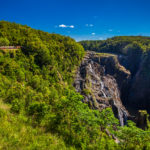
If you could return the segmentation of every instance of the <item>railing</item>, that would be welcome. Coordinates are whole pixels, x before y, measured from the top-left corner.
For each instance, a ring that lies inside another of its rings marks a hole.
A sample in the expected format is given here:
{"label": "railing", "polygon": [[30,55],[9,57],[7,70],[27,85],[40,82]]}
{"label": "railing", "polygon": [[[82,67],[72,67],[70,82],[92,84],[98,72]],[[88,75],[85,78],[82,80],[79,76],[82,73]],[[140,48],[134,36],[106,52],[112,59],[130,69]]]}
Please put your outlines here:
{"label": "railing", "polygon": [[22,47],[20,46],[0,46],[0,49],[20,49]]}

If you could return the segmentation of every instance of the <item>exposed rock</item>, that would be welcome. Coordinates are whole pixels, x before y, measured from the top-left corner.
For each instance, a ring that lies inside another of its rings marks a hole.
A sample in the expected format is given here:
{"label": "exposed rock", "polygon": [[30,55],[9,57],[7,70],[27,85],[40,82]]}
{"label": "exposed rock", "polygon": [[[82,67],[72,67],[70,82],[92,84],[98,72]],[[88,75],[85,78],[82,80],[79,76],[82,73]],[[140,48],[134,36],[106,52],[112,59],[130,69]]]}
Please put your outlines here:
{"label": "exposed rock", "polygon": [[84,95],[84,100],[82,100],[86,103],[88,103],[91,108],[101,110],[108,107],[112,107],[112,109],[115,115],[120,121],[120,125],[122,126],[127,123],[126,122],[126,121],[129,116],[129,114],[125,107],[123,106],[120,98],[122,89],[123,89],[127,86],[131,76],[130,72],[121,65],[120,64],[118,60],[118,56],[110,54],[106,54],[91,52],[92,51],[88,52],[87,53],[80,66],[77,72],[74,85],[77,91]]}
{"label": "exposed rock", "polygon": [[138,115],[136,121],[137,128],[138,127],[143,129],[143,130],[147,128],[148,126],[148,116],[147,111],[139,110]]}
{"label": "exposed rock", "polygon": [[128,98],[128,105],[133,108],[136,108],[137,110],[141,109],[145,110],[144,109],[148,111],[149,114],[150,112],[150,95],[149,97],[150,91],[150,54],[146,55],[148,56],[142,56],[142,58],[140,62],[139,68],[138,68],[137,72],[134,77],[133,77],[131,86]]}

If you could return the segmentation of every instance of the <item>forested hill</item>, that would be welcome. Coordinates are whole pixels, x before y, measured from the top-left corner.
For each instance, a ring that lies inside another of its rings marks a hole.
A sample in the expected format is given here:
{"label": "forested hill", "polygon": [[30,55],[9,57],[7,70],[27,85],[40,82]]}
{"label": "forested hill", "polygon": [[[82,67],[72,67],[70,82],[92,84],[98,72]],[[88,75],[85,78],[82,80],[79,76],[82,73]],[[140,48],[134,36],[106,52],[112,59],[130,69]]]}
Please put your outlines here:
{"label": "forested hill", "polygon": [[121,54],[128,55],[128,53],[130,53],[135,50],[140,50],[144,52],[150,50],[150,37],[136,36],[119,36],[111,38],[104,40],[82,41],[78,42],[86,49],[84,50],[90,50],[100,52],[105,52],[116,53]]}
{"label": "forested hill", "polygon": [[[96,110],[89,109],[88,105],[82,103],[83,99],[83,96],[76,92],[73,86],[75,72],[81,61],[85,53],[82,46],[69,37],[62,36],[57,34],[52,34],[30,28],[30,27],[4,21],[0,21],[0,149],[12,149],[33,150],[31,149],[45,150],[49,149],[54,150],[78,149],[87,150],[101,150],[140,149],[150,149],[150,143],[149,128],[144,130],[137,128],[133,122],[129,121],[128,126],[122,127],[119,126],[119,122],[113,115],[111,108],[108,108],[100,112]],[[20,49],[3,49],[2,46],[20,46]]]}
{"label": "forested hill", "polygon": [[[78,62],[82,57],[84,52],[83,48],[72,39],[68,37],[66,37],[56,34],[51,34],[39,30],[35,30],[27,26],[20,25],[18,24],[1,21],[0,24],[0,32],[1,42],[3,39],[1,38],[3,38],[7,45],[20,46],[21,46],[24,53],[25,54],[29,56],[34,56],[34,57],[36,64],[41,66],[44,65],[52,65],[53,67],[54,68],[59,66],[59,70],[65,70],[63,71],[71,70],[73,66],[73,65],[78,64]],[[5,44],[1,43],[1,47]]]}

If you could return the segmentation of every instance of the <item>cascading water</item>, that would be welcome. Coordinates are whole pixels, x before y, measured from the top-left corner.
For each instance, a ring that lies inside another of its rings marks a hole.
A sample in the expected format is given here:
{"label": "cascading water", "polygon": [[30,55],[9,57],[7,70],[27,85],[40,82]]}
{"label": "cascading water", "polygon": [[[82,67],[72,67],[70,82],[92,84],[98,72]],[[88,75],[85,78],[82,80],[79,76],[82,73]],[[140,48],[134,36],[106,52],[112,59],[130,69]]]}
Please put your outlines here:
{"label": "cascading water", "polygon": [[[124,126],[124,125],[127,125],[127,119],[128,119],[128,115],[127,112],[124,109],[118,107],[118,105],[116,104],[115,100],[112,105],[113,105],[113,107],[115,107],[115,109],[117,109],[117,111],[118,113],[117,114],[119,115],[117,117],[118,117],[120,124],[120,126]],[[114,108],[113,109],[114,109]]]}
{"label": "cascading water", "polygon": [[103,94],[104,98],[108,98],[107,97],[104,91],[104,84],[101,80],[100,82],[101,87],[101,91]]}

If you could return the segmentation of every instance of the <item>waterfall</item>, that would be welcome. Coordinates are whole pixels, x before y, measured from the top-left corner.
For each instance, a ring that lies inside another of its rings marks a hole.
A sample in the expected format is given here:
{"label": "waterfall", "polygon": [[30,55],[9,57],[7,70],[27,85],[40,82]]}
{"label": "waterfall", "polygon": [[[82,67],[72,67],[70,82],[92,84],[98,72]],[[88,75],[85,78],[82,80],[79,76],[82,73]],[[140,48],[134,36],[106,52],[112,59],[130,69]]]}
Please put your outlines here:
{"label": "waterfall", "polygon": [[124,126],[124,122],[123,113],[121,109],[118,109],[118,116],[120,123],[121,126]]}
{"label": "waterfall", "polygon": [[127,113],[122,109],[118,109],[118,116],[120,123],[121,126],[127,125]]}
{"label": "waterfall", "polygon": [[100,82],[101,87],[101,91],[103,94],[104,98],[108,98],[107,97],[104,91],[104,84],[101,80]]}
{"label": "waterfall", "polygon": [[89,71],[93,73],[92,67],[90,63],[89,66]]}
{"label": "waterfall", "polygon": [[122,126],[127,125],[127,121],[128,117],[126,116],[128,116],[126,111],[124,109],[120,108],[119,109],[115,101],[113,101],[113,106],[112,106],[114,110],[114,107],[117,111],[118,116],[117,116],[120,122],[120,126]]}
{"label": "waterfall", "polygon": [[123,111],[122,109],[123,113],[124,125],[127,125],[127,118],[128,120],[127,114],[124,110]]}

